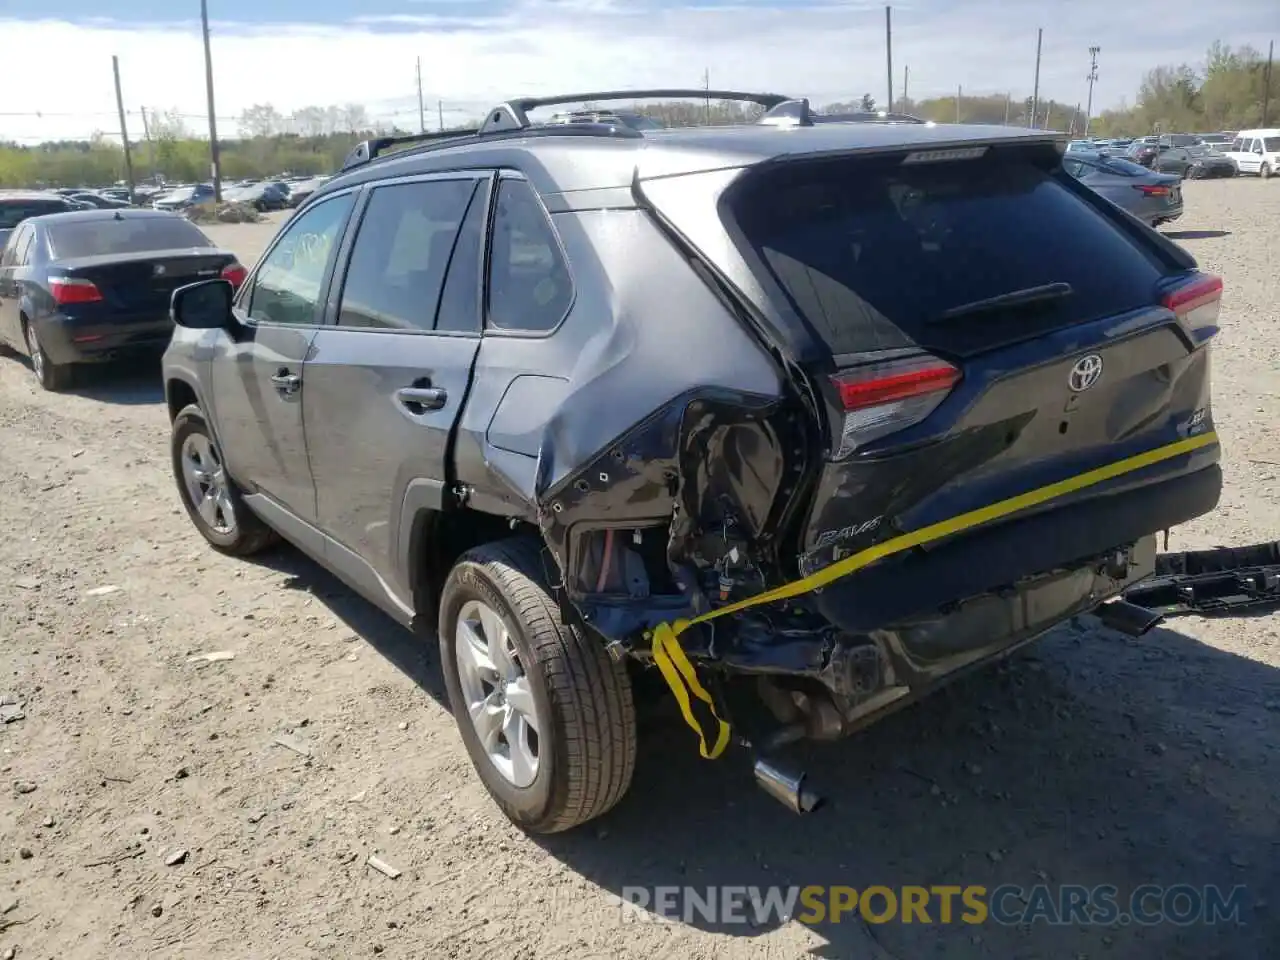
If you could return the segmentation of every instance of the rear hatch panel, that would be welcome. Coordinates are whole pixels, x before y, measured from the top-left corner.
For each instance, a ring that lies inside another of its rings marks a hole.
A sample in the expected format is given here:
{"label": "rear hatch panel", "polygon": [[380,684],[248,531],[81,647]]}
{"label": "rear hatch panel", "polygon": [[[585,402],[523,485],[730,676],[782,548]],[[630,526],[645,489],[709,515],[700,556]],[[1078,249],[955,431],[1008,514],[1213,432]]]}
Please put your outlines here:
{"label": "rear hatch panel", "polygon": [[[908,159],[907,152],[815,160],[786,158],[750,170],[728,189],[718,208],[750,277],[738,287],[758,311],[807,323],[813,342],[789,346],[823,400],[827,441],[807,516],[793,536],[798,577],[881,541],[1211,429],[1207,340],[1214,330],[1200,319],[1195,330],[1163,302],[1169,285],[1195,283],[1194,261],[1059,170],[1060,154],[1051,144],[1028,142]],[[1211,509],[1220,487],[1216,444],[1039,508],[1040,514],[1143,486],[1157,499],[1136,523],[1104,529],[1102,548],[1118,546]],[[837,380],[877,366],[928,361],[957,372],[934,401],[872,431],[849,430],[850,394]],[[954,311],[1006,293],[1051,288],[1062,294],[1011,307]],[[1028,554],[1028,575],[1085,558],[1050,553]],[[1207,468],[1213,474],[1192,493],[1176,492],[1173,481]],[[1007,583],[1005,570],[994,579],[957,576],[957,584],[991,590]],[[825,608],[842,589],[858,590],[863,571],[826,589]],[[954,564],[982,569],[981,553],[952,551]],[[1080,552],[1084,541],[1063,542],[1067,555]],[[660,210],[679,229],[680,211]]]}

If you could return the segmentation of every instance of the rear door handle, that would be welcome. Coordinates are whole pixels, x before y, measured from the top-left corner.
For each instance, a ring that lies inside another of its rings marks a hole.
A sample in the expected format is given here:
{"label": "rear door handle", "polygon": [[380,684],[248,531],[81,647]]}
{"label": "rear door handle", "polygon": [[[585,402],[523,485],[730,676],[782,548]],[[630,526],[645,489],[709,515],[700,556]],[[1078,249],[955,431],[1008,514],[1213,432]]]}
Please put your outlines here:
{"label": "rear door handle", "polygon": [[397,390],[396,395],[398,401],[411,413],[420,415],[430,410],[437,410],[443,408],[447,402],[448,396],[447,391],[442,388],[424,387],[407,387]]}
{"label": "rear door handle", "polygon": [[290,372],[286,369],[281,369],[279,372],[271,377],[271,381],[278,391],[284,394],[290,394],[295,393],[300,389],[301,383],[301,378],[296,374]]}

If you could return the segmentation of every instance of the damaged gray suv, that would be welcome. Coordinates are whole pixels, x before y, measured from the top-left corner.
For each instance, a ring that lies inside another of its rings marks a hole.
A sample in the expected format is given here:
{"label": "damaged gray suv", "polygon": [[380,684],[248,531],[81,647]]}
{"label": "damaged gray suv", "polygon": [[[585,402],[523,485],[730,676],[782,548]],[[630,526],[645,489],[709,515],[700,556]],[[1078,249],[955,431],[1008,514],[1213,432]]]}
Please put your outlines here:
{"label": "damaged gray suv", "polygon": [[[1062,171],[1063,139],[1048,131],[815,115],[803,99],[701,90],[589,94],[502,103],[475,130],[366,142],[290,219],[238,290],[224,279],[192,284],[173,294],[175,333],[164,362],[175,480],[194,525],[216,549],[245,556],[284,536],[405,625],[438,637],[443,672],[462,739],[487,789],[510,818],[530,832],[563,831],[611,809],[631,785],[637,738],[633,685],[646,673],[667,683],[704,756],[743,750],[763,786],[798,812],[815,806],[817,795],[776,756],[793,739],[842,737],[1075,615],[1090,611],[1135,636],[1159,619],[1117,595],[1153,570],[1154,534],[1213,509],[1222,488],[1208,374],[1222,285],[1181,250]],[[704,95],[759,103],[763,119],[731,127],[639,130],[603,119],[537,124],[530,110],[587,100]],[[758,719],[730,733],[726,698],[767,706],[733,713]]]}

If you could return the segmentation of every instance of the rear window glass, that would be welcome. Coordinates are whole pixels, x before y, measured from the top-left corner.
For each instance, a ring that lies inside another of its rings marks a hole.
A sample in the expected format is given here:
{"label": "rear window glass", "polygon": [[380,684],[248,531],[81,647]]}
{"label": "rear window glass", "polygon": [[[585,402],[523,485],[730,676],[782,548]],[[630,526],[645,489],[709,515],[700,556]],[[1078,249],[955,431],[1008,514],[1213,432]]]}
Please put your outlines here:
{"label": "rear window glass", "polygon": [[49,228],[49,235],[54,254],[57,258],[74,258],[115,254],[128,254],[164,250],[212,247],[211,242],[196,226],[181,218],[149,217],[150,218],[97,219],[51,224]]}
{"label": "rear window glass", "polygon": [[[964,354],[1153,303],[1161,268],[1155,254],[1144,251],[1109,219],[1048,172],[1025,162],[995,159],[903,165],[899,157],[818,165],[795,164],[760,176],[735,203],[738,221],[747,239],[797,308],[836,354],[919,345]],[[1032,305],[947,319],[942,314],[959,306],[1029,288],[1069,283],[1070,295]]]}
{"label": "rear window glass", "polygon": [[12,229],[20,222],[31,217],[67,211],[69,208],[66,202],[59,200],[25,199],[19,200],[10,200],[0,199],[0,229]]}

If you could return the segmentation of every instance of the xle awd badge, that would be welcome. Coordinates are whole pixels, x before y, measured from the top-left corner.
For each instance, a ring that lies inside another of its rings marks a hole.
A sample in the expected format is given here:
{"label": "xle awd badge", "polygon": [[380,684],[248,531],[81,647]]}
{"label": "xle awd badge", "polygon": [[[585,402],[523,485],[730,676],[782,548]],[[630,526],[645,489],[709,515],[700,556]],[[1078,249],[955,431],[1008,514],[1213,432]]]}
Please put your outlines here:
{"label": "xle awd badge", "polygon": [[153,276],[164,276],[167,271],[166,266],[162,264],[155,264],[153,270]]}
{"label": "xle awd badge", "polygon": [[1100,355],[1090,354],[1077,361],[1072,368],[1069,375],[1069,386],[1072,391],[1078,393],[1087,390],[1097,383],[1103,373],[1103,361]]}

